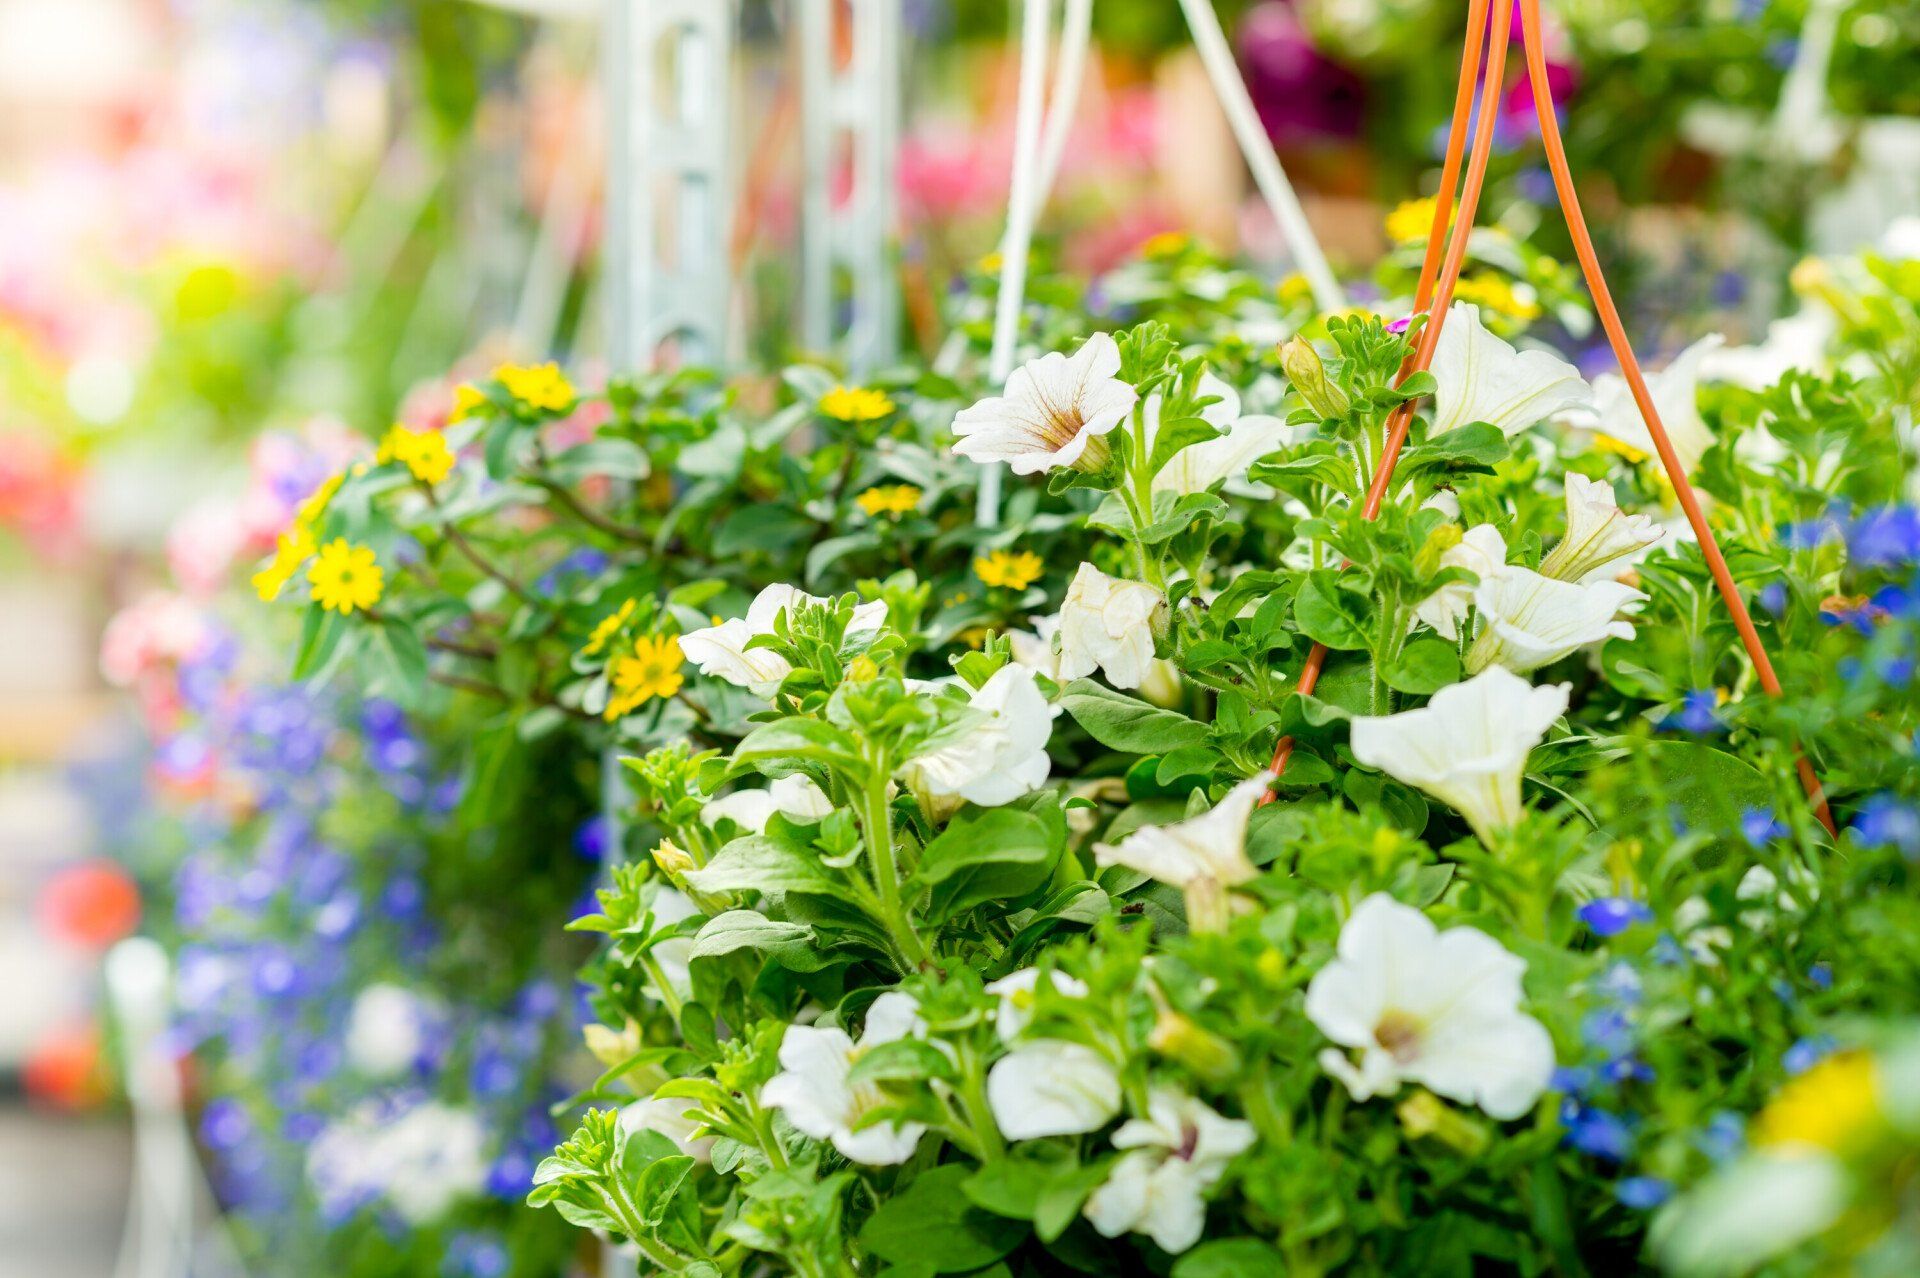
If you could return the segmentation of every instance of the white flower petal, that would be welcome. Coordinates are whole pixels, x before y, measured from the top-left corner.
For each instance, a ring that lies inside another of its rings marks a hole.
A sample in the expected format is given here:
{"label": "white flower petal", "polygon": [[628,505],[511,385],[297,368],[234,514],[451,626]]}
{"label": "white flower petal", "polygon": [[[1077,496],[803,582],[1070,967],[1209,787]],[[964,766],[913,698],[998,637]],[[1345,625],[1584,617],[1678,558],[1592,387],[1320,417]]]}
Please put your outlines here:
{"label": "white flower petal", "polygon": [[1450,310],[1435,349],[1431,371],[1438,382],[1430,435],[1436,436],[1476,422],[1488,422],[1510,437],[1544,420],[1570,410],[1592,407],[1593,391],[1572,365],[1543,350],[1521,352],[1489,331],[1481,321],[1478,306],[1457,302]]}
{"label": "white flower petal", "polygon": [[1155,640],[1165,634],[1171,616],[1166,598],[1159,590],[1141,583],[1107,576],[1090,564],[1082,562],[1070,586],[1059,616],[1059,675],[1066,679],[1081,678],[1099,668],[1115,688],[1137,689],[1145,679],[1154,658]]}
{"label": "white flower petal", "polygon": [[1619,582],[1604,579],[1587,584],[1559,581],[1524,568],[1513,567],[1476,587],[1475,602],[1485,628],[1468,655],[1466,667],[1472,673],[1496,664],[1524,674],[1608,638],[1633,639],[1636,630],[1618,614],[1647,596]]}
{"label": "white flower petal", "polygon": [[1119,1111],[1122,1097],[1119,1076],[1110,1062],[1093,1049],[1074,1043],[1043,1040],[1016,1049],[994,1064],[987,1078],[988,1101],[1001,1132],[1009,1141],[1085,1133],[1104,1127]]}
{"label": "white flower petal", "polygon": [[962,411],[954,420],[955,453],[980,462],[1005,461],[1016,474],[1032,474],[1076,465],[1092,470],[1105,461],[1106,445],[1093,443],[1126,420],[1138,399],[1134,387],[1118,379],[1120,358],[1117,346],[1109,334],[1095,333],[1071,357],[1054,352],[1026,364],[1012,374],[1002,396],[985,399]]}
{"label": "white flower petal", "polygon": [[[1698,410],[1697,389],[1702,363],[1725,343],[1722,335],[1711,333],[1685,349],[1666,368],[1647,376],[1647,386],[1656,410],[1685,472],[1691,473],[1715,439]],[[1658,452],[1625,378],[1610,373],[1594,380],[1594,409],[1597,419],[1595,431],[1639,453],[1653,455]]]}

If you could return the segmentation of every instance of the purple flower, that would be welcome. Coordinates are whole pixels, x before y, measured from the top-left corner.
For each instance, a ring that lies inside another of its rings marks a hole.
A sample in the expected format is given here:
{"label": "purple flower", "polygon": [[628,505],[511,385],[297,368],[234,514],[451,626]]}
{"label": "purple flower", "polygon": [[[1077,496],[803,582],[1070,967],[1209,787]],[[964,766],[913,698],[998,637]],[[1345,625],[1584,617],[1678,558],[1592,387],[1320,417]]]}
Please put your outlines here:
{"label": "purple flower", "polygon": [[1632,1132],[1623,1117],[1570,1099],[1562,1107],[1560,1118],[1566,1133],[1564,1139],[1568,1146],[1590,1156],[1612,1162],[1622,1162],[1630,1155],[1633,1144]]}
{"label": "purple flower", "polygon": [[1856,840],[1867,847],[1893,846],[1908,858],[1920,858],[1920,810],[1889,793],[1881,793],[1871,797],[1862,805],[1851,828]]}
{"label": "purple flower", "polygon": [[1788,592],[1783,582],[1775,581],[1762,588],[1758,595],[1758,599],[1761,605],[1768,613],[1777,618],[1783,616],[1786,610],[1788,601]]}
{"label": "purple flower", "polygon": [[1698,735],[1714,734],[1726,730],[1726,725],[1719,713],[1719,696],[1717,690],[1709,688],[1689,691],[1683,696],[1681,708],[1663,719],[1661,728],[1675,729]]}
{"label": "purple flower", "polygon": [[1615,1187],[1616,1198],[1624,1205],[1635,1210],[1650,1211],[1665,1203],[1673,1193],[1672,1183],[1660,1178],[1651,1176],[1635,1176],[1622,1179]]}
{"label": "purple flower", "polygon": [[1838,1042],[1833,1036],[1822,1033],[1797,1040],[1782,1056],[1782,1066],[1788,1074],[1796,1076],[1805,1073],[1838,1048]]}
{"label": "purple flower", "polygon": [[1868,510],[1851,521],[1845,528],[1850,562],[1856,567],[1887,567],[1910,564],[1920,559],[1920,508],[1905,506],[1885,506]]}
{"label": "purple flower", "polygon": [[1788,832],[1784,826],[1774,818],[1771,808],[1748,809],[1741,817],[1741,832],[1749,844],[1756,849],[1763,848],[1774,840],[1785,837]]}
{"label": "purple flower", "polygon": [[1694,1143],[1708,1158],[1717,1163],[1725,1162],[1739,1154],[1745,1143],[1745,1121],[1735,1112],[1718,1110],[1695,1136]]}
{"label": "purple flower", "polygon": [[1652,920],[1652,911],[1643,903],[1628,897],[1605,897],[1586,903],[1576,911],[1576,917],[1599,937],[1614,937],[1634,925]]}
{"label": "purple flower", "polygon": [[1583,1040],[1594,1049],[1610,1056],[1622,1055],[1632,1048],[1635,1038],[1633,1024],[1624,1011],[1616,1008],[1607,1008],[1588,1013],[1582,1020],[1581,1031]]}

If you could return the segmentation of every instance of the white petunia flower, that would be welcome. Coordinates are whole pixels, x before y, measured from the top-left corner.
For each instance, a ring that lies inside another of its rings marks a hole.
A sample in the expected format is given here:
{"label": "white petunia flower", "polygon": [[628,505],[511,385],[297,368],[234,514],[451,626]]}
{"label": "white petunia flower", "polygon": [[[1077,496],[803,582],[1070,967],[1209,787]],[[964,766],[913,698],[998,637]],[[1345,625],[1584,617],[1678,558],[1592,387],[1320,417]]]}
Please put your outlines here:
{"label": "white petunia flower", "polygon": [[1437,382],[1431,437],[1478,422],[1493,424],[1509,438],[1546,419],[1571,410],[1592,407],[1594,391],[1571,364],[1541,349],[1522,352],[1489,331],[1481,321],[1478,307],[1468,303],[1454,303],[1435,348],[1431,370]]}
{"label": "white petunia flower", "polygon": [[1063,681],[1060,675],[1060,658],[1055,644],[1060,624],[1058,613],[1048,616],[1030,617],[1034,630],[1009,629],[1005,633],[1010,645],[1013,662],[1058,683]]}
{"label": "white petunia flower", "polygon": [[[995,1012],[995,1030],[1001,1042],[1011,1042],[1032,1020],[1032,1008],[1040,974],[1039,967],[1027,967],[986,985],[986,991],[1000,999]],[[1063,973],[1053,972],[1049,982],[1055,992],[1073,998],[1085,997],[1089,989],[1083,981]]]}
{"label": "white petunia flower", "polygon": [[1255,1131],[1248,1123],[1223,1117],[1199,1100],[1159,1087],[1149,1094],[1148,1118],[1127,1121],[1113,1136],[1113,1147],[1128,1151],[1114,1164],[1107,1179],[1088,1199],[1082,1212],[1098,1232],[1110,1238],[1129,1232],[1145,1233],[1162,1249],[1175,1255],[1195,1245],[1204,1229],[1207,1191],[1220,1180],[1231,1161],[1254,1143]]}
{"label": "white petunia flower", "polygon": [[1620,511],[1611,484],[1570,471],[1565,477],[1566,534],[1541,564],[1540,573],[1545,576],[1571,582],[1588,582],[1609,571],[1620,560],[1637,554],[1660,541],[1665,531],[1648,516]]}
{"label": "white petunia flower", "polygon": [[917,1033],[920,1027],[917,1005],[911,996],[896,991],[880,995],[868,1009],[863,1035],[857,1043],[843,1029],[796,1025],[787,1027],[778,1054],[782,1070],[762,1088],[761,1105],[782,1109],[791,1125],[816,1140],[828,1140],[849,1160],[868,1165],[896,1165],[910,1158],[926,1128],[923,1123],[886,1123],[857,1127],[864,1115],[888,1101],[874,1084],[853,1084],[848,1075],[864,1050]]}
{"label": "white petunia flower", "polygon": [[1110,577],[1083,561],[1070,585],[1059,616],[1059,675],[1065,679],[1081,678],[1099,668],[1116,688],[1130,689],[1139,687],[1148,674],[1154,655],[1155,641],[1166,633],[1171,613],[1166,597],[1156,588],[1130,580]]}
{"label": "white petunia flower", "polygon": [[1026,364],[1012,373],[1002,396],[988,398],[959,413],[954,423],[955,453],[982,462],[1006,461],[1015,474],[1033,474],[1072,466],[1090,472],[1102,467],[1110,453],[1104,436],[1126,420],[1138,398],[1135,388],[1117,377],[1121,361],[1117,345],[1109,334],[1096,333],[1071,357],[1054,352]]}
{"label": "white petunia flower", "polygon": [[1006,804],[1045,785],[1052,765],[1045,749],[1059,708],[1050,704],[1038,688],[1033,670],[1009,663],[969,695],[972,708],[984,716],[958,740],[909,760],[900,775],[935,820],[945,820],[967,800],[986,807]]}
{"label": "white petunia flower", "polygon": [[1228,915],[1228,889],[1252,881],[1260,872],[1245,855],[1245,836],[1252,811],[1274,778],[1271,772],[1263,772],[1236,786],[1211,810],[1178,823],[1138,828],[1115,845],[1099,844],[1093,849],[1098,866],[1121,865],[1181,890],[1185,896],[1189,926],[1195,930],[1217,930],[1225,926]]}
{"label": "white petunia flower", "polygon": [[1555,1062],[1551,1039],[1540,1022],[1520,1010],[1525,963],[1477,928],[1455,927],[1440,933],[1423,913],[1378,892],[1361,902],[1340,932],[1336,958],[1312,978],[1305,1004],[1308,1017],[1335,1044],[1361,1052],[1357,1066],[1344,1052],[1328,1048],[1319,1061],[1358,1101],[1394,1094],[1404,1082],[1415,1082],[1446,1098],[1478,1106],[1496,1119],[1512,1119],[1529,1112],[1547,1087]]}
{"label": "white petunia flower", "polygon": [[375,983],[358,993],[349,1013],[345,1044],[347,1060],[359,1071],[373,1078],[391,1078],[410,1071],[425,1050],[430,1023],[436,1014],[432,1005],[411,991],[390,983]]}
{"label": "white petunia flower", "polygon": [[[1209,371],[1201,375],[1198,389],[1201,397],[1216,397],[1216,402],[1201,409],[1198,415],[1223,433],[1219,438],[1189,446],[1174,455],[1152,480],[1152,491],[1182,495],[1204,492],[1221,483],[1244,475],[1250,464],[1283,446],[1289,428],[1281,418],[1264,415],[1241,416],[1241,398],[1233,388]],[[1141,411],[1149,452],[1158,436],[1162,395],[1149,395]]]}
{"label": "white petunia flower", "polygon": [[1118,1072],[1105,1056],[1082,1044],[1053,1040],[1039,1040],[1015,1049],[991,1066],[986,1083],[988,1103],[1000,1131],[1009,1141],[1082,1134],[1106,1126],[1120,1111],[1122,1091]]}
{"label": "white petunia flower", "polygon": [[1617,618],[1622,609],[1646,599],[1646,595],[1617,581],[1601,580],[1586,584],[1555,580],[1524,568],[1513,567],[1476,588],[1475,603],[1483,628],[1465,662],[1468,673],[1475,673],[1497,664],[1519,674],[1531,671],[1607,638],[1633,639],[1636,632],[1631,622]]}
{"label": "white petunia flower", "polygon": [[[1703,361],[1725,343],[1721,334],[1710,334],[1683,350],[1667,367],[1646,377],[1652,400],[1684,471],[1691,474],[1715,438],[1698,410],[1697,391]],[[1636,460],[1657,454],[1654,442],[1624,377],[1607,373],[1594,380],[1595,431]]]}
{"label": "white petunia flower", "polygon": [[1827,351],[1839,327],[1833,312],[1823,305],[1804,305],[1796,313],[1770,321],[1764,340],[1758,344],[1709,349],[1699,368],[1703,381],[1724,382],[1754,390],[1763,390],[1773,386],[1790,371],[1820,372],[1827,364]]}
{"label": "white petunia flower", "polygon": [[[773,584],[762,590],[753,601],[744,619],[731,619],[681,636],[682,654],[704,674],[722,679],[762,697],[770,697],[793,668],[786,659],[766,649],[749,649],[748,643],[756,637],[773,634],[780,614],[802,603],[819,605],[829,602],[786,584]],[[886,603],[876,601],[855,606],[847,631],[848,637],[876,634],[886,621]]]}
{"label": "white petunia flower", "polygon": [[1521,818],[1520,783],[1528,754],[1567,707],[1570,684],[1536,688],[1503,668],[1495,667],[1469,680],[1440,689],[1425,707],[1389,716],[1356,716],[1351,722],[1350,745],[1356,759],[1460,811],[1484,843]]}
{"label": "white petunia flower", "polygon": [[669,1138],[681,1152],[702,1164],[709,1163],[714,1140],[711,1132],[701,1135],[706,1129],[700,1121],[689,1116],[689,1112],[697,1108],[696,1102],[685,1098],[666,1098],[656,1097],[630,1104],[622,1108],[619,1121],[622,1128],[632,1135],[641,1131],[654,1131]]}
{"label": "white petunia flower", "polygon": [[[1488,523],[1469,528],[1458,543],[1441,554],[1440,566],[1470,570],[1483,583],[1507,570],[1507,547],[1498,529]],[[1441,587],[1416,605],[1415,616],[1446,639],[1457,639],[1459,626],[1471,606],[1478,583],[1459,581]]]}
{"label": "white petunia flower", "polygon": [[771,817],[777,813],[796,823],[805,824],[818,822],[833,811],[831,800],[810,777],[798,773],[773,781],[766,789],[744,789],[710,800],[702,807],[701,816],[705,825],[714,826],[723,818],[729,819],[750,833],[762,833]]}

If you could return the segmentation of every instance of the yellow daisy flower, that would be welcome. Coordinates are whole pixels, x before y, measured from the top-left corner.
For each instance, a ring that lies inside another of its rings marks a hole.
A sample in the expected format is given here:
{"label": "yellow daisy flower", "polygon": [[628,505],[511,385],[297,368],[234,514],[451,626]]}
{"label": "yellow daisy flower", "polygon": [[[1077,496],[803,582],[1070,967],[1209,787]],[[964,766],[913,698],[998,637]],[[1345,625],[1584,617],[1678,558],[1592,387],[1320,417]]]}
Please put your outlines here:
{"label": "yellow daisy flower", "polygon": [[1601,451],[1618,455],[1632,464],[1638,464],[1646,460],[1650,455],[1614,437],[1601,433],[1596,433],[1593,438],[1594,446]]}
{"label": "yellow daisy flower", "polygon": [[572,407],[577,397],[575,389],[555,363],[549,362],[538,366],[502,365],[493,370],[493,377],[519,402],[543,411],[562,412]]}
{"label": "yellow daisy flower", "polygon": [[456,387],[453,406],[448,419],[450,424],[462,422],[483,412],[489,407],[489,400],[481,388],[469,383],[463,383]]}
{"label": "yellow daisy flower", "polygon": [[296,509],[295,518],[297,522],[310,528],[318,522],[344,481],[345,475],[343,471],[327,477]]}
{"label": "yellow daisy flower", "polygon": [[429,484],[437,484],[446,478],[453,468],[456,458],[441,432],[432,430],[416,431],[402,424],[395,424],[382,440],[376,459],[383,464],[396,461],[402,463],[416,479]]}
{"label": "yellow daisy flower", "polygon": [[1515,289],[1505,278],[1488,272],[1482,272],[1458,281],[1454,295],[1456,300],[1470,302],[1504,315],[1520,320],[1533,320],[1543,312],[1530,288],[1524,291]]}
{"label": "yellow daisy flower", "polygon": [[614,693],[605,710],[605,717],[610,720],[619,718],[654,697],[672,697],[685,681],[680,669],[684,661],[678,637],[642,636],[635,641],[632,655],[618,658],[611,664],[610,673]]}
{"label": "yellow daisy flower", "polygon": [[601,652],[633,616],[636,608],[636,600],[628,599],[617,610],[600,621],[591,633],[588,641],[582,649],[583,654],[591,656]]}
{"label": "yellow daisy flower", "polygon": [[976,270],[983,274],[998,274],[1004,266],[1004,257],[999,251],[992,251],[979,258],[976,263]]}
{"label": "yellow daisy flower", "polygon": [[273,602],[304,563],[314,554],[316,549],[311,529],[303,523],[295,522],[278,537],[273,558],[252,576],[252,585],[262,602]]}
{"label": "yellow daisy flower", "polygon": [[1140,249],[1142,256],[1149,260],[1163,260],[1177,257],[1186,252],[1193,242],[1192,237],[1182,232],[1168,231],[1153,235],[1143,242]]}
{"label": "yellow daisy flower", "polygon": [[987,586],[1023,590],[1039,578],[1044,570],[1043,560],[1037,555],[1028,551],[1014,552],[996,550],[986,556],[975,559],[973,565],[976,576]]}
{"label": "yellow daisy flower", "polygon": [[1880,1089],[1873,1057],[1860,1051],[1842,1051],[1830,1056],[1784,1085],[1755,1119],[1753,1139],[1755,1146],[1801,1145],[1840,1152],[1871,1130],[1880,1120]]}
{"label": "yellow daisy flower", "polygon": [[313,600],[323,608],[333,610],[345,615],[372,607],[383,595],[384,575],[371,547],[351,545],[344,539],[337,538],[319,549],[317,558],[307,572]]}
{"label": "yellow daisy flower", "polygon": [[847,423],[867,422],[883,418],[895,411],[896,405],[884,391],[869,388],[835,385],[819,399],[818,410],[827,417]]}
{"label": "yellow daisy flower", "polygon": [[1385,230],[1390,239],[1400,244],[1424,241],[1430,235],[1438,201],[1431,196],[1400,203],[1386,215]]}
{"label": "yellow daisy flower", "polygon": [[877,518],[882,515],[902,516],[916,511],[923,492],[915,486],[902,484],[870,488],[857,496],[856,503],[870,517]]}

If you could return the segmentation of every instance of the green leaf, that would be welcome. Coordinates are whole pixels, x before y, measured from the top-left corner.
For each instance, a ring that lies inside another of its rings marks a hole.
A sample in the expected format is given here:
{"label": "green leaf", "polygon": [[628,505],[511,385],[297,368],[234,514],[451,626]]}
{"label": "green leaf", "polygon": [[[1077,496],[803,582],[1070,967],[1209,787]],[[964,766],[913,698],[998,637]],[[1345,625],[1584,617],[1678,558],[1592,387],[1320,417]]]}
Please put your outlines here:
{"label": "green leaf", "polygon": [[1031,1221],[1042,1195],[1057,1173],[1057,1165],[1029,1158],[1009,1157],[979,1168],[962,1186],[967,1197],[978,1206],[997,1215]]}
{"label": "green leaf", "polygon": [[1413,641],[1405,646],[1397,658],[1382,669],[1382,677],[1389,686],[1401,692],[1418,695],[1428,695],[1461,679],[1461,666],[1455,644],[1442,639],[1429,637]]}
{"label": "green leaf", "polygon": [[1295,619],[1302,633],[1331,649],[1340,650],[1362,650],[1368,647],[1364,616],[1360,611],[1366,601],[1339,586],[1337,571],[1327,569],[1311,573],[1301,582],[1294,604]]}
{"label": "green leaf", "polygon": [[1508,441],[1499,428],[1488,423],[1478,422],[1442,434],[1406,450],[1402,457],[1398,473],[1406,477],[1418,472],[1472,473],[1490,471],[1510,454]]}
{"label": "green leaf", "polygon": [[932,889],[925,917],[935,923],[946,921],[979,904],[1024,896],[1045,884],[1063,847],[1048,823],[1031,813],[1000,807],[971,818],[959,817],[926,846],[914,875],[915,883]]}
{"label": "green leaf", "polygon": [[637,481],[648,478],[652,467],[645,452],[633,441],[610,436],[600,436],[566,450],[552,459],[547,469],[547,477],[564,485],[576,485],[590,479],[602,477],[621,480]]}
{"label": "green leaf", "polygon": [[1209,736],[1207,726],[1176,712],[1160,708],[1109,689],[1084,678],[1070,683],[1060,701],[1070,716],[1099,743],[1111,749],[1140,754],[1166,754],[1183,747],[1203,744]]}
{"label": "green leaf", "polygon": [[1161,422],[1155,435],[1149,461],[1149,473],[1156,474],[1177,454],[1185,449],[1220,437],[1220,430],[1202,417],[1195,415],[1175,418]]}
{"label": "green leaf", "polygon": [[352,628],[348,617],[311,604],[302,620],[302,632],[291,676],[296,680],[314,679],[320,670],[329,666],[342,640]]}
{"label": "green leaf", "polygon": [[763,836],[749,836],[726,844],[706,867],[686,872],[685,882],[697,891],[709,893],[746,892],[778,893],[785,892],[805,892],[837,897],[845,895],[846,887],[832,871],[807,852]]}
{"label": "green leaf", "polygon": [[803,924],[773,920],[753,910],[731,910],[709,920],[695,937],[690,957],[694,959],[723,956],[744,949],[764,952],[790,970],[805,972],[817,971],[829,961],[816,943],[814,929]]}
{"label": "green leaf", "polygon": [[776,553],[786,551],[811,539],[815,527],[814,522],[801,513],[788,508],[764,504],[752,504],[735,511],[724,520],[714,535],[713,554],[722,558],[750,551]]}
{"label": "green leaf", "polygon": [[840,727],[821,719],[789,717],[759,726],[742,740],[733,755],[734,771],[741,771],[740,765],[768,759],[788,758],[814,761],[833,767],[850,770],[857,766],[859,749],[854,739]]}
{"label": "green leaf", "polygon": [[1737,829],[1741,817],[1747,810],[1772,804],[1775,795],[1767,779],[1755,766],[1701,741],[1645,741],[1621,737],[1613,743],[1632,753],[1651,775],[1665,800],[1679,809],[1679,817],[1689,829],[1722,832]]}
{"label": "green leaf", "polygon": [[1209,1240],[1181,1256],[1171,1269],[1171,1278],[1283,1278],[1285,1267],[1283,1257],[1268,1242],[1250,1237]]}
{"label": "green leaf", "polygon": [[1025,1224],[980,1209],[968,1200],[962,1186],[973,1173],[969,1166],[950,1164],[929,1170],[912,1181],[903,1192],[885,1201],[860,1230],[859,1245],[886,1261],[939,1274],[963,1273],[990,1265],[1012,1251],[1028,1232]]}
{"label": "green leaf", "polygon": [[415,707],[424,693],[428,677],[428,661],[426,649],[418,633],[411,625],[395,620],[381,622],[372,628],[367,645],[377,664],[377,672],[386,694],[404,707]]}
{"label": "green leaf", "polygon": [[956,1077],[956,1066],[935,1044],[915,1038],[904,1038],[864,1048],[848,1075],[849,1083],[856,1086],[863,1083],[894,1082],[922,1083],[931,1079],[948,1079]]}

